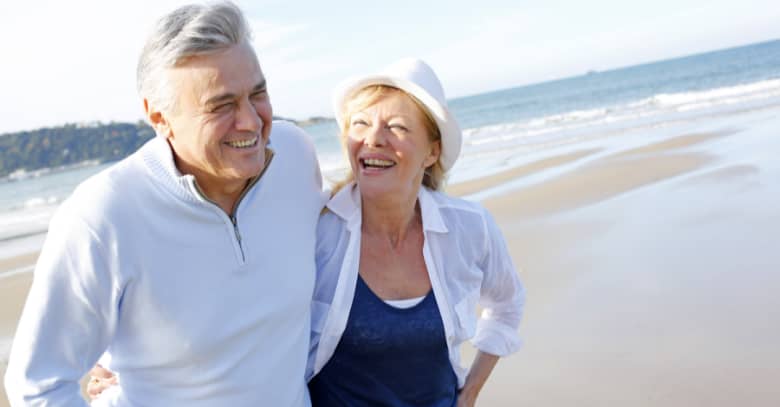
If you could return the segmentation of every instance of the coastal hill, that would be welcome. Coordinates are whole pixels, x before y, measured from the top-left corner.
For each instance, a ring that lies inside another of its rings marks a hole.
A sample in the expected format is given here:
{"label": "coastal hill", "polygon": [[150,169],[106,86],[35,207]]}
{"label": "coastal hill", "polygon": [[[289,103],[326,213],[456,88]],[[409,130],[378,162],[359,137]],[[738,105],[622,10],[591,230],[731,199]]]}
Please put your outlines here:
{"label": "coastal hill", "polygon": [[[100,123],[74,124],[12,133],[0,134],[0,179],[9,179],[24,178],[27,174],[40,170],[52,168],[65,168],[86,163],[100,163],[120,160],[138,149],[141,145],[154,136],[154,130],[144,122],[140,121],[136,123]],[[273,117],[277,120],[293,121],[301,127],[332,119],[318,117],[311,118],[300,122],[282,117]]]}
{"label": "coastal hill", "polygon": [[68,124],[63,126],[11,133],[0,135],[0,178],[9,178],[23,177],[27,173],[47,168],[69,167],[86,161],[105,162],[120,160],[134,151],[155,134],[152,128],[143,122],[136,123],[110,123]]}

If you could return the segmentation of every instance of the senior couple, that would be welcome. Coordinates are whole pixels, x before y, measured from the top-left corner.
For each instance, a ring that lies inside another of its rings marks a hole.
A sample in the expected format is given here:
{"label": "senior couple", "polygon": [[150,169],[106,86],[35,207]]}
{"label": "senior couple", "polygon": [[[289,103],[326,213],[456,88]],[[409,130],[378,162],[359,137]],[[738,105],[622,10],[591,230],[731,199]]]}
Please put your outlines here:
{"label": "senior couple", "polygon": [[[402,60],[379,74],[346,81],[335,93],[334,108],[352,174],[327,197],[321,190],[321,178],[311,140],[292,124],[272,121],[272,110],[263,74],[250,43],[250,32],[240,10],[230,3],[184,6],[163,17],[146,43],[138,64],[138,86],[147,119],[159,135],[126,159],[84,182],[56,212],[34,274],[34,281],[18,327],[5,380],[11,405],[84,405],[78,382],[98,360],[119,379],[91,385],[97,406],[472,406],[499,357],[518,350],[523,291],[499,230],[483,207],[439,193],[446,172],[458,158],[462,134],[446,106],[443,90],[433,71],[419,60]],[[461,366],[459,348],[468,339],[480,350],[468,370]],[[479,320],[476,305],[484,307]]]}

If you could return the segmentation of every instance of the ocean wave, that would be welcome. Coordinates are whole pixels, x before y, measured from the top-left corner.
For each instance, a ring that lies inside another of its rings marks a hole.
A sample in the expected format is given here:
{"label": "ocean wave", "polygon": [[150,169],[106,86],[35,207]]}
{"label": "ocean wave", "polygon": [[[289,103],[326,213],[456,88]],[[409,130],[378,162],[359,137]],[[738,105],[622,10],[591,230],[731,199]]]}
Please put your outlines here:
{"label": "ocean wave", "polygon": [[538,117],[516,122],[497,124],[463,130],[464,147],[479,150],[488,146],[499,147],[507,146],[511,144],[526,145],[538,142],[546,142],[549,138],[582,133],[596,128],[625,129],[680,118],[693,118],[700,113],[705,114],[713,109],[754,104],[766,99],[780,98],[780,78],[699,91],[672,93],[660,93],[653,96],[616,105],[577,110]]}
{"label": "ocean wave", "polygon": [[691,92],[665,93],[658,94],[629,104],[630,108],[653,107],[664,109],[675,109],[687,111],[699,108],[704,108],[720,104],[732,104],[770,97],[780,96],[780,79],[771,79],[750,83]]}
{"label": "ocean wave", "polygon": [[49,206],[45,205],[41,206],[36,206],[26,209],[0,212],[0,242],[5,242],[45,233],[48,227],[49,222],[58,205],[54,204]]}
{"label": "ocean wave", "polygon": [[604,108],[595,108],[597,109],[577,110],[560,114],[556,114],[530,120],[527,124],[527,127],[532,128],[546,127],[551,124],[555,124],[577,122],[593,120],[604,117],[610,113],[612,109]]}

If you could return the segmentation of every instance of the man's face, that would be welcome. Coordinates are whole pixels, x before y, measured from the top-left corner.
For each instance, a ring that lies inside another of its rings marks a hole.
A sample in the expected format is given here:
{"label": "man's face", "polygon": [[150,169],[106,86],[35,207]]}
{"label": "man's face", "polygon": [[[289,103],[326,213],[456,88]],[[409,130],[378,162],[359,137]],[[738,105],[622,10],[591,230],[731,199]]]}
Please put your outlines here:
{"label": "man's face", "polygon": [[272,109],[266,87],[266,82],[253,50],[247,45],[236,45],[218,53],[194,57],[171,70],[169,79],[178,97],[175,107],[164,115],[168,129],[167,138],[175,154],[177,167],[184,173],[194,175],[200,186],[209,195],[210,191],[242,188],[247,180],[259,174],[265,165],[265,150],[272,122]]}

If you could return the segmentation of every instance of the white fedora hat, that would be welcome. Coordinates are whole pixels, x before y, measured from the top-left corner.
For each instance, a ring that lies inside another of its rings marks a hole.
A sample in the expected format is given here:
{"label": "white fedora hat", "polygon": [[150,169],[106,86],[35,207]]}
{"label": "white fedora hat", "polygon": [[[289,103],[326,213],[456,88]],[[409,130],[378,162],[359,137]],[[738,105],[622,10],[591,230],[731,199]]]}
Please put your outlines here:
{"label": "white fedora hat", "polygon": [[349,79],[343,82],[336,88],[333,98],[334,109],[339,126],[343,129],[343,122],[344,110],[347,100],[357,91],[371,85],[384,85],[394,87],[404,91],[418,99],[427,109],[437,123],[441,136],[441,154],[439,160],[444,171],[449,170],[458,158],[461,149],[462,137],[461,131],[456,121],[448,109],[443,89],[439,80],[431,67],[419,59],[405,58],[394,63],[377,74],[357,77]]}

